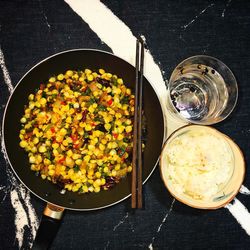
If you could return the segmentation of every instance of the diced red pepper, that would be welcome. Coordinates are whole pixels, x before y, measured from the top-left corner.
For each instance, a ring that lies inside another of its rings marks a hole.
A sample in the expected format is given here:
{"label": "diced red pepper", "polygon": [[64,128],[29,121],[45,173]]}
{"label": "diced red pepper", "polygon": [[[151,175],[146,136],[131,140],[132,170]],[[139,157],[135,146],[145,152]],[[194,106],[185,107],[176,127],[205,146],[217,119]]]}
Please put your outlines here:
{"label": "diced red pepper", "polygon": [[73,141],[74,142],[78,139],[77,136],[78,135],[73,135],[72,133],[71,138]]}
{"label": "diced red pepper", "polygon": [[116,140],[118,136],[118,134],[117,133],[113,133],[113,136]]}
{"label": "diced red pepper", "polygon": [[55,128],[53,127],[49,129],[52,131],[50,132],[55,133]]}
{"label": "diced red pepper", "polygon": [[65,157],[64,157],[57,162],[59,163],[63,163],[65,161]]}
{"label": "diced red pepper", "polygon": [[113,102],[113,100],[111,99],[106,103],[110,106],[111,106]]}
{"label": "diced red pepper", "polygon": [[92,126],[96,126],[96,123],[92,122],[91,125]]}

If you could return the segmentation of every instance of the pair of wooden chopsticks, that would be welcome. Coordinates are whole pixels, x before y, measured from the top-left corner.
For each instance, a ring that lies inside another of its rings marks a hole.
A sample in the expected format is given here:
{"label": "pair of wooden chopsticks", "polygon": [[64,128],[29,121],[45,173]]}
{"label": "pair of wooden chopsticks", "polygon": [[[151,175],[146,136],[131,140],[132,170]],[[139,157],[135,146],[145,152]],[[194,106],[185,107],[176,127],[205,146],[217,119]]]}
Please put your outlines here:
{"label": "pair of wooden chopsticks", "polygon": [[140,36],[136,42],[136,73],[135,96],[135,107],[134,116],[133,139],[133,144],[132,175],[132,191],[131,208],[142,208],[142,143],[141,139],[142,135],[141,129],[142,125],[142,98],[143,78],[144,58],[144,54],[145,40],[143,36]]}

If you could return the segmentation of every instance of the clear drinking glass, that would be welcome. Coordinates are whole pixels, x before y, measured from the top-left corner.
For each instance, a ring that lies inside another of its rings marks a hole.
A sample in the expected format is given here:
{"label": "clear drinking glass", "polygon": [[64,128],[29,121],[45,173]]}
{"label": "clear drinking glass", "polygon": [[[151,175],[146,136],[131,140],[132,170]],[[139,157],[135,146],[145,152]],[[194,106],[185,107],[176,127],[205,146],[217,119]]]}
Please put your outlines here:
{"label": "clear drinking glass", "polygon": [[182,120],[196,124],[200,124],[207,125],[219,122],[225,119],[232,111],[236,105],[238,94],[238,89],[236,80],[230,69],[223,63],[217,59],[209,56],[200,55],[188,58],[179,64],[174,70],[169,80],[168,97],[168,107],[171,113]]}

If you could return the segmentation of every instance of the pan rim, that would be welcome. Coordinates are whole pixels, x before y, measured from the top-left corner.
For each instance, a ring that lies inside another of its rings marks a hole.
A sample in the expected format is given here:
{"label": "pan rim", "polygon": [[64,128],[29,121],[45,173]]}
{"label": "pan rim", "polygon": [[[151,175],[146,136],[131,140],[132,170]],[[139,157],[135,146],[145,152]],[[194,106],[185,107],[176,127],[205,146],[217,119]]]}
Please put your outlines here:
{"label": "pan rim", "polygon": [[[92,208],[81,208],[63,207],[54,203],[51,202],[41,197],[27,186],[21,179],[17,173],[12,165],[7,152],[5,145],[4,131],[5,125],[5,118],[9,103],[16,89],[21,82],[25,77],[27,75],[35,68],[44,62],[56,56],[70,52],[79,51],[94,51],[108,54],[115,57],[119,58],[119,59],[124,61],[134,67],[131,63],[124,59],[110,52],[97,49],[89,48],[77,48],[75,49],[65,50],[54,54],[47,57],[43,59],[30,68],[20,79],[14,88],[9,97],[6,103],[6,104],[3,115],[2,126],[2,137],[4,154],[6,155],[7,159],[12,171],[14,172],[15,176],[25,187],[28,190],[34,195],[38,198],[47,203],[53,204],[54,205],[58,207],[61,207],[68,210],[77,211],[91,211],[98,210],[110,207],[119,203],[125,200],[131,196],[131,193],[119,200],[104,206]],[[163,123],[163,137],[161,145],[161,147],[163,146],[166,136],[166,127],[167,123],[165,118],[164,113],[163,105],[159,98],[155,89],[151,82],[147,79],[145,75],[144,76],[150,84],[155,93],[158,100],[159,101],[162,113]],[[156,162],[151,171],[147,177],[143,182],[143,186],[151,176],[156,168],[156,167],[159,162],[160,156],[160,152]]]}

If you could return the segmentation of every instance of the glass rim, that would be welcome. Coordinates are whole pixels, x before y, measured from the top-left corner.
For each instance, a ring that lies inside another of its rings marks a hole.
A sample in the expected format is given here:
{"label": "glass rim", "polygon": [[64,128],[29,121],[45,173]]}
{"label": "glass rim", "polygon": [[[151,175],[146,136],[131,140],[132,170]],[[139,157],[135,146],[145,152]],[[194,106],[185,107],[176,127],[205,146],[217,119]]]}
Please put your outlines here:
{"label": "glass rim", "polygon": [[[172,115],[190,124],[205,125],[210,125],[219,123],[226,119],[234,110],[238,100],[238,86],[236,78],[234,74],[230,68],[223,62],[219,59],[215,57],[207,55],[195,55],[187,58],[178,63],[173,70],[170,76],[167,86],[168,91],[167,92],[168,103],[172,106],[170,107],[175,111]],[[211,59],[214,61],[216,61],[227,69],[233,81],[236,92],[235,93],[235,98],[232,106],[229,111],[228,111],[224,117],[219,117],[219,119],[211,122],[201,121],[192,121],[182,116],[178,111],[171,101],[170,90],[169,85],[170,87],[171,80],[175,71],[183,64],[187,61],[188,61],[195,58],[198,58]]]}

